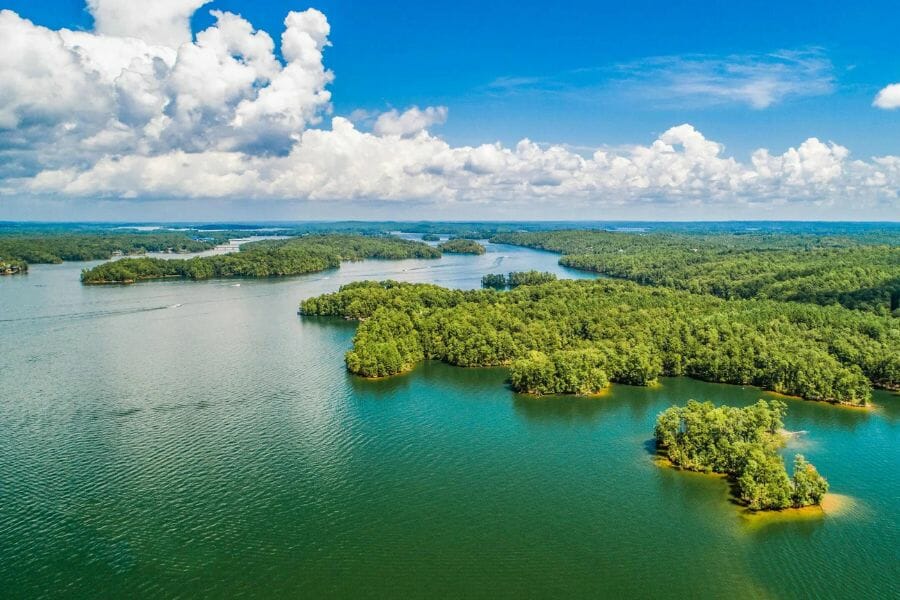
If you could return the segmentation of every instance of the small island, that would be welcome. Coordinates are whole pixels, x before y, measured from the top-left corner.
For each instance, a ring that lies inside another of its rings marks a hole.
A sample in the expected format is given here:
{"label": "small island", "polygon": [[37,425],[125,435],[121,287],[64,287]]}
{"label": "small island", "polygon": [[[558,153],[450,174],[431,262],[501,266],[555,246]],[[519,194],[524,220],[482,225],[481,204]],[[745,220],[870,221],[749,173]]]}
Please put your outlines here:
{"label": "small island", "polygon": [[800,453],[794,457],[793,474],[790,478],[778,450],[784,444],[783,419],[786,413],[786,405],[779,401],[760,400],[754,405],[740,408],[690,400],[685,407],[673,406],[658,415],[655,430],[655,439],[658,451],[674,466],[688,470],[726,475],[733,484],[737,499],[751,511],[776,510],[819,505],[828,489],[828,482]]}
{"label": "small island", "polygon": [[464,254],[469,254],[480,255],[486,252],[485,247],[481,244],[473,240],[460,238],[455,238],[437,245],[438,249],[445,253]]}
{"label": "small island", "polygon": [[482,277],[481,284],[482,288],[503,289],[511,289],[523,285],[538,285],[555,281],[557,278],[555,274],[547,272],[541,272],[534,270],[519,272],[511,272],[507,275],[501,274],[488,274]]}
{"label": "small island", "polygon": [[426,233],[422,235],[422,241],[431,242],[440,241],[441,238],[439,234],[433,233]]}
{"label": "small island", "polygon": [[406,240],[394,236],[326,235],[301,236],[285,240],[268,240],[244,244],[238,252],[227,254],[186,259],[126,258],[106,263],[82,272],[81,279],[84,284],[121,284],[147,280],[172,278],[198,280],[214,278],[259,278],[289,276],[316,272],[338,267],[340,262],[368,259],[400,259],[419,258],[432,259],[441,257],[440,251],[421,242]]}
{"label": "small island", "polygon": [[0,275],[10,275],[27,273],[28,265],[23,261],[15,259],[8,259],[0,258]]}

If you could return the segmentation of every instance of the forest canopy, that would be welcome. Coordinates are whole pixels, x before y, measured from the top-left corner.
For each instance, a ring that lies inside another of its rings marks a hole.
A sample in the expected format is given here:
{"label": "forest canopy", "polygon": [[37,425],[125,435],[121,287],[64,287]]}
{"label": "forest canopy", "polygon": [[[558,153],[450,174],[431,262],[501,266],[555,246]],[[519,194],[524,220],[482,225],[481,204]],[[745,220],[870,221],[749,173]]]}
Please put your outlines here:
{"label": "forest canopy", "polygon": [[236,253],[185,259],[129,258],[108,262],[82,272],[82,281],[87,284],[130,283],[142,280],[166,278],[200,279],[242,277],[272,277],[304,274],[338,267],[341,261],[371,258],[390,259],[421,258],[440,258],[441,252],[421,242],[405,240],[391,236],[336,235],[303,236],[284,240],[269,240],[245,243]]}
{"label": "forest canopy", "polygon": [[0,256],[33,264],[46,263],[56,264],[66,261],[79,261],[108,259],[117,253],[129,255],[150,252],[169,252],[176,253],[197,252],[210,249],[229,240],[228,232],[212,232],[201,234],[194,232],[134,233],[111,233],[99,232],[73,234],[65,233],[38,235],[14,235],[0,236]]}
{"label": "forest canopy", "polygon": [[514,390],[540,394],[599,392],[609,381],[645,386],[661,376],[687,376],[707,381],[749,385],[809,399],[862,405],[868,401],[872,385],[896,389],[900,380],[900,324],[896,319],[830,306],[762,300],[728,300],[664,288],[647,288],[627,281],[558,281],[501,292],[492,289],[460,291],[424,284],[361,282],[345,285],[338,292],[304,300],[300,311],[307,315],[332,315],[362,320],[346,359],[349,371],[368,377],[392,375],[408,370],[423,359],[435,359],[459,366],[509,366]]}
{"label": "forest canopy", "polygon": [[789,478],[783,460],[777,451],[783,444],[783,421],[787,405],[778,401],[767,402],[762,399],[753,405],[740,408],[690,400],[685,407],[673,406],[658,415],[654,433],[658,451],[664,454],[673,465],[689,470],[726,474],[734,483],[738,498],[752,510],[777,510],[791,507],[798,508],[820,503],[828,489],[828,483],[802,455],[794,456],[793,477]]}
{"label": "forest canopy", "polygon": [[448,253],[481,255],[485,253],[485,247],[481,244],[473,240],[460,238],[456,238],[440,243],[437,247],[443,252]]}
{"label": "forest canopy", "polygon": [[501,274],[488,274],[482,277],[481,284],[483,288],[504,289],[517,287],[521,285],[537,285],[557,280],[556,275],[548,272],[541,272],[533,270],[522,272],[511,272],[507,275]]}
{"label": "forest canopy", "polygon": [[648,285],[669,287],[727,298],[763,298],[828,305],[836,305],[889,315],[900,308],[900,235],[889,231],[856,235],[830,236],[799,234],[753,233],[684,234],[666,233],[639,234],[596,231],[565,230],[541,232],[500,233],[492,241],[562,252],[560,264]]}

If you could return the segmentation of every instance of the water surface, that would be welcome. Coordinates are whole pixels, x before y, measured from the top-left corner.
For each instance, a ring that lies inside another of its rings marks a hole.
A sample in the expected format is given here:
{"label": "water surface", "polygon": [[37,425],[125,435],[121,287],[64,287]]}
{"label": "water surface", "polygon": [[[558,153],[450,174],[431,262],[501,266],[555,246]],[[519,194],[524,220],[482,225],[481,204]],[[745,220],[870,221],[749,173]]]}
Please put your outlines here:
{"label": "water surface", "polygon": [[395,597],[809,597],[880,598],[898,595],[900,412],[896,397],[882,392],[878,411],[861,411],[790,400],[787,427],[806,431],[794,444],[830,479],[834,491],[849,498],[843,511],[816,519],[762,522],[744,519],[721,479],[660,468],[652,461],[648,444],[657,412],[691,397],[745,405],[765,394],[754,389],[667,378],[658,389],[617,386],[603,398],[532,399],[510,392],[502,369],[462,369],[429,362],[407,375],[374,382],[346,374],[342,360],[356,327],[350,322],[296,316],[297,301],[357,279],[398,279],[474,289],[483,274],[535,268],[569,276],[584,276],[557,266],[555,254],[490,244],[488,254],[423,260],[346,262],[339,270],[280,280],[165,281],[123,286],[80,286],[78,270],[96,263],[33,266],[29,275],[0,278],[0,598],[71,597]]}

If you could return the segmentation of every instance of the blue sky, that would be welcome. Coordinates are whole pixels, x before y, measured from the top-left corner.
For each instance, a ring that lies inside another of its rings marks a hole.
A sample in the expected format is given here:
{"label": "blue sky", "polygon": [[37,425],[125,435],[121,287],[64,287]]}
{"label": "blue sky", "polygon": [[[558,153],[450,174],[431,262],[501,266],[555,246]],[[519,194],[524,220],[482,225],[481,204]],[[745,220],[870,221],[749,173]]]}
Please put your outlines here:
{"label": "blue sky", "polygon": [[[848,148],[850,160],[900,154],[900,110],[882,110],[872,105],[878,91],[900,80],[900,53],[895,49],[900,10],[895,2],[607,2],[356,2],[322,1],[311,5],[276,1],[216,0],[197,10],[189,20],[194,33],[216,24],[211,9],[236,13],[276,40],[276,55],[286,13],[313,7],[324,13],[330,26],[330,45],[324,48],[324,67],[334,73],[328,117],[315,127],[327,127],[331,115],[352,117],[362,131],[386,110],[433,106],[448,108],[446,123],[429,123],[428,130],[454,147],[499,143],[507,149],[525,137],[541,145],[556,144],[587,157],[597,150],[650,145],[671,128],[686,123],[724,147],[724,154],[745,163],[759,147],[779,155],[811,138]],[[0,0],[0,5],[39,25],[52,29],[94,30],[94,19],[81,1],[72,0],[42,1]],[[896,208],[896,193],[892,202],[868,203],[867,216]]]}

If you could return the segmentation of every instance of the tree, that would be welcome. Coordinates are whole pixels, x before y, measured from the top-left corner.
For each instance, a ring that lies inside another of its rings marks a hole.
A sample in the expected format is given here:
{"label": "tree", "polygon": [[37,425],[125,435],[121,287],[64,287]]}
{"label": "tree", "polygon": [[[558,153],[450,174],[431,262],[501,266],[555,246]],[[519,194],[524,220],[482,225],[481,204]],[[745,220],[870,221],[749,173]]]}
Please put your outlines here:
{"label": "tree", "polygon": [[799,507],[814,504],[819,504],[829,488],[827,480],[821,476],[813,465],[807,462],[803,455],[797,454],[794,459],[792,503],[795,507]]}

